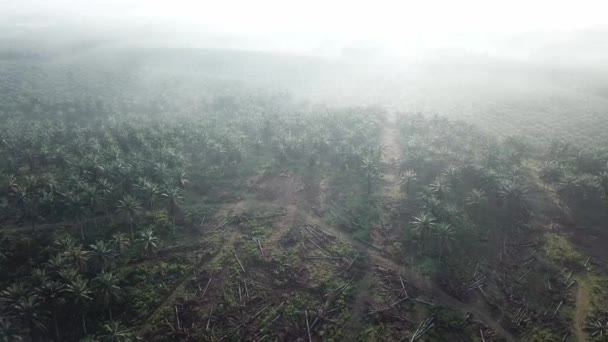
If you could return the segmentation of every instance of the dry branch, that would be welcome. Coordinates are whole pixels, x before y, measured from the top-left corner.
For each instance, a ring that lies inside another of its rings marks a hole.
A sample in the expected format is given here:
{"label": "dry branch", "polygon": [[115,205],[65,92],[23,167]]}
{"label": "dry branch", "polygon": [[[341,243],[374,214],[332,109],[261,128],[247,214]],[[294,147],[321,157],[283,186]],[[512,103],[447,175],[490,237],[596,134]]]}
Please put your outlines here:
{"label": "dry branch", "polygon": [[324,256],[304,256],[305,259],[322,259],[337,260],[341,260],[342,258],[342,257]]}
{"label": "dry branch", "polygon": [[240,285],[240,281],[238,285],[239,302],[239,303],[241,307],[244,307],[244,304],[242,296],[242,290]]}
{"label": "dry branch", "polygon": [[418,340],[420,338],[434,326],[434,317],[429,317],[431,318],[428,318],[422,322],[420,324],[410,340],[410,342],[414,342]]}
{"label": "dry branch", "polygon": [[219,224],[215,227],[214,227],[213,231],[215,231],[219,229],[225,225],[228,219],[228,216],[226,216],[224,220]]}
{"label": "dry branch", "polygon": [[205,295],[212,280],[212,277],[210,277],[206,286],[201,296],[201,299],[203,299]]}
{"label": "dry branch", "polygon": [[265,306],[250,318],[246,320],[247,321],[241,323],[230,332],[225,335],[218,340],[218,342],[222,341],[223,340],[227,337],[233,334],[237,331],[243,326],[253,320],[257,317],[263,312],[268,309],[271,305],[272,304],[268,304]]}
{"label": "dry branch", "polygon": [[239,265],[243,272],[244,273],[246,272],[238,256],[234,250],[233,253]]}
{"label": "dry branch", "polygon": [[555,317],[557,314],[559,310],[563,304],[563,300],[561,301],[560,302],[556,308],[552,316],[552,318],[556,318]]}
{"label": "dry branch", "polygon": [[529,259],[520,266],[525,266],[533,261],[537,260],[535,259],[537,258],[533,257]]}
{"label": "dry branch", "polygon": [[243,281],[245,288],[247,297],[250,298],[249,290],[248,289],[247,282],[243,280]]}
{"label": "dry branch", "polygon": [[175,310],[176,322],[178,329],[179,330],[181,330],[181,324],[179,318],[179,314],[177,305],[174,306]]}
{"label": "dry branch", "polygon": [[412,300],[429,306],[435,306],[435,304],[418,298],[413,298]]}
{"label": "dry branch", "polygon": [[568,268],[564,268],[562,271],[555,276],[554,275],[554,279],[556,279],[562,275],[569,270]]}
{"label": "dry branch", "polygon": [[477,288],[484,284],[485,280],[486,280],[486,276],[483,276],[473,282],[467,289],[467,291],[469,291]]}
{"label": "dry branch", "polygon": [[400,284],[401,282],[403,292],[405,297],[408,298],[409,298],[409,294],[408,294],[404,284],[404,282],[402,278],[401,274],[399,274]]}
{"label": "dry branch", "polygon": [[351,284],[354,279],[355,278],[351,278],[349,282],[331,291],[324,296],[327,297],[327,298],[324,304],[318,311],[319,312],[317,316],[313,322],[310,328],[314,327],[320,318],[324,318],[325,313],[327,313],[331,305],[336,298]]}
{"label": "dry branch", "polygon": [[354,237],[355,240],[360,242],[379,251],[382,251],[382,249],[364,240],[357,237]]}
{"label": "dry branch", "polygon": [[308,337],[309,342],[311,342],[311,337],[310,326],[309,324],[307,310],[303,310],[305,311],[305,316],[307,329]]}
{"label": "dry branch", "polygon": [[260,251],[262,257],[264,257],[264,252],[259,239],[258,238],[254,238],[255,242],[256,241]]}
{"label": "dry branch", "polygon": [[405,297],[400,299],[386,307],[381,309],[379,309],[372,311],[369,312],[370,315],[373,314],[389,310],[394,307],[403,302],[409,299],[409,297]]}
{"label": "dry branch", "polygon": [[280,217],[285,216],[288,214],[286,213],[276,213],[278,214],[273,214],[261,216],[255,216],[251,218],[253,219],[264,219]]}
{"label": "dry branch", "polygon": [[206,327],[207,332],[208,331],[210,327],[210,324],[212,317],[214,307],[212,305],[211,307],[208,320]]}
{"label": "dry branch", "polygon": [[571,278],[573,274],[573,270],[571,270],[567,278],[565,279],[564,284],[567,284]]}
{"label": "dry branch", "polygon": [[346,268],[340,275],[340,276],[345,273],[349,271],[349,270],[357,259],[359,257],[360,253],[357,253],[355,257],[354,257]]}
{"label": "dry branch", "polygon": [[520,281],[532,271],[532,269],[530,269],[528,270],[518,278],[518,281]]}

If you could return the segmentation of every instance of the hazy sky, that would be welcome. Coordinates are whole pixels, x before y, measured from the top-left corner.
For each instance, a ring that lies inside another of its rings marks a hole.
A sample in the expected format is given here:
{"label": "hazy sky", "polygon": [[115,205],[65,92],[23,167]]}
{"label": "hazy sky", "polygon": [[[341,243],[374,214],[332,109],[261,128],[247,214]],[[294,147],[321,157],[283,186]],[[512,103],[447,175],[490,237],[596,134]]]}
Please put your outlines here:
{"label": "hazy sky", "polygon": [[33,34],[56,30],[72,30],[74,35],[102,35],[114,36],[121,33],[143,40],[155,40],[205,47],[254,48],[288,51],[313,52],[337,46],[345,46],[386,49],[405,53],[412,50],[463,45],[491,49],[490,45],[501,46],[497,42],[520,36],[545,36],[559,41],[561,35],[574,30],[607,29],[608,0],[512,0],[508,1],[478,0],[403,0],[399,1],[377,0],[312,0],[300,1],[278,0],[219,0],[215,1],[173,0],[0,0],[0,21],[17,32]]}

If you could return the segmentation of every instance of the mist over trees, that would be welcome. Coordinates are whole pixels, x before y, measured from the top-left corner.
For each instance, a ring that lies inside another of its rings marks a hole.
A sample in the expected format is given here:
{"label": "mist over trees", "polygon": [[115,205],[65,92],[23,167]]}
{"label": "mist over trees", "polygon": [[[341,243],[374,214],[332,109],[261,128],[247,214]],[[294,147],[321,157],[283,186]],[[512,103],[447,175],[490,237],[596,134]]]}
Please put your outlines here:
{"label": "mist over trees", "polygon": [[[446,5],[441,13],[431,5],[417,4],[401,15],[395,6],[349,4],[349,13],[336,4],[300,6],[297,17],[280,3],[221,4],[205,6],[186,1],[171,7],[154,0],[143,6],[136,1],[78,4],[60,0],[52,4],[28,0],[19,5],[0,4],[0,113],[0,341],[524,341],[605,341],[608,333],[607,217],[608,213],[608,99],[606,35],[593,12],[556,3],[539,28],[529,19],[545,12],[531,3],[515,29],[477,1]],[[571,19],[563,30],[553,27],[567,17]],[[505,15],[523,7],[517,4],[503,9]],[[471,16],[469,9],[479,9],[483,16]],[[309,26],[313,15],[317,20],[316,30]],[[268,15],[269,7],[284,16]]]}

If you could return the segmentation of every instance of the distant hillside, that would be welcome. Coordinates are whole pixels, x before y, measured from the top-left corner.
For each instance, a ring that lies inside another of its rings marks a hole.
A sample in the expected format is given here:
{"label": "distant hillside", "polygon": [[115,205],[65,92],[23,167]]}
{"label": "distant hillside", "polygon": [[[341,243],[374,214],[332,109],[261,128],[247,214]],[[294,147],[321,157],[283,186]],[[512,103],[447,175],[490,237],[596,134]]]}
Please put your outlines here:
{"label": "distant hillside", "polygon": [[173,103],[174,107],[200,100],[206,101],[218,96],[231,96],[238,92],[251,93],[285,93],[297,100],[334,105],[383,105],[396,110],[432,114],[437,113],[453,118],[466,119],[495,134],[502,135],[520,135],[532,140],[547,142],[555,138],[571,140],[588,145],[608,142],[608,78],[601,72],[595,73],[588,68],[571,68],[493,59],[486,56],[454,55],[424,59],[407,65],[394,60],[344,60],[271,53],[230,50],[148,48],[123,48],[101,42],[55,47],[18,44],[5,40],[0,43],[0,96],[4,102],[22,98],[35,97],[55,101],[75,99],[98,99],[112,101],[123,99],[145,102],[161,99]]}

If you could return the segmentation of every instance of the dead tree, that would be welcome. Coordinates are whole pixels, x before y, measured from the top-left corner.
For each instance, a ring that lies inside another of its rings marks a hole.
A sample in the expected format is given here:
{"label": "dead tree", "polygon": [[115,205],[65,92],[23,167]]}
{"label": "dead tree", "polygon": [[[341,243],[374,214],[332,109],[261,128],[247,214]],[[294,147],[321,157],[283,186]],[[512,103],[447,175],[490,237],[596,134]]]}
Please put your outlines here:
{"label": "dead tree", "polygon": [[432,317],[427,318],[426,320],[422,321],[414,333],[410,340],[410,342],[415,342],[431,329],[434,325],[434,317],[430,316]]}

